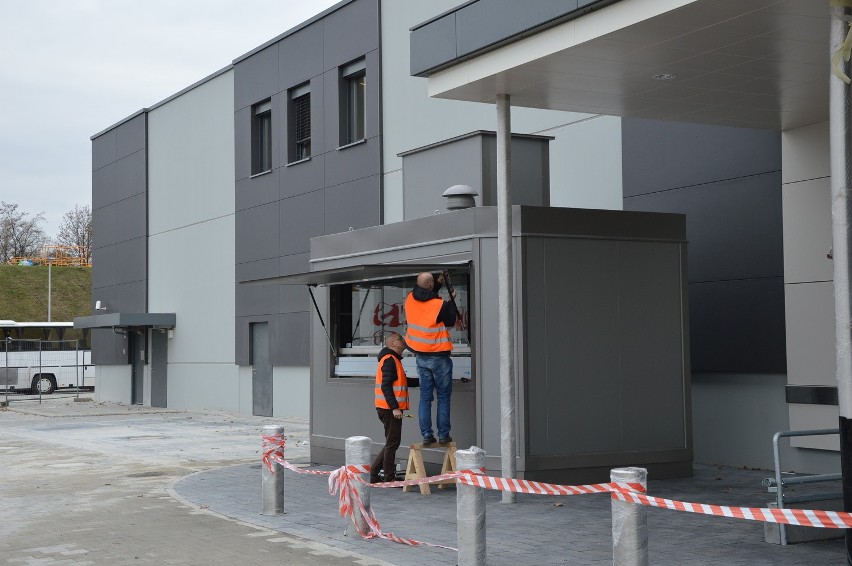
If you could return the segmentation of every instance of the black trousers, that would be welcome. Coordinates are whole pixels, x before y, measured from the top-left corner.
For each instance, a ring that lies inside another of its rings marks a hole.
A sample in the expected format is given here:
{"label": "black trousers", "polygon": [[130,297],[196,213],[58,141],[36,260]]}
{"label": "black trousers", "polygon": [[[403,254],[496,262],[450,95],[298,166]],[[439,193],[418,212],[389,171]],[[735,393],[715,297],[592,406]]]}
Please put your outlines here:
{"label": "black trousers", "polygon": [[376,408],[379,420],[383,423],[386,443],[374,460],[371,466],[370,482],[376,482],[379,478],[379,470],[383,468],[385,472],[384,477],[384,481],[394,481],[395,477],[395,468],[396,452],[400,445],[401,441],[401,437],[402,419],[394,418],[392,410],[380,408]]}

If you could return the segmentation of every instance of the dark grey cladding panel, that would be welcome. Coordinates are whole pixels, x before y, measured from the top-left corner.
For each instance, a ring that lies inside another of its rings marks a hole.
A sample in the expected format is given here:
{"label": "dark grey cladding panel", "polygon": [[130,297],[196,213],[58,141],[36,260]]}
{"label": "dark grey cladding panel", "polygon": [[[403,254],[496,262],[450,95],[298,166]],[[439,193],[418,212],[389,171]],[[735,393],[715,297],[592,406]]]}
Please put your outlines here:
{"label": "dark grey cladding panel", "polygon": [[92,172],[92,211],[112,204],[116,201],[117,187],[117,164],[113,162]]}
{"label": "dark grey cladding panel", "polygon": [[147,232],[146,212],[146,193],[141,193],[129,198],[119,201],[115,205],[116,212],[115,241],[120,242],[132,239],[146,236]]}
{"label": "dark grey cladding panel", "polygon": [[238,283],[236,290],[236,312],[242,315],[270,315],[280,311],[279,300],[280,296],[276,285],[242,285]]}
{"label": "dark grey cladding panel", "polygon": [[313,307],[310,298],[309,292],[306,286],[300,285],[279,285],[280,301],[280,308],[282,313],[288,313],[303,312],[313,310]]}
{"label": "dark grey cladding panel", "polygon": [[116,213],[117,207],[114,203],[94,210],[92,214],[93,230],[93,249],[97,250],[99,248],[115,244],[117,240]]}
{"label": "dark grey cladding panel", "polygon": [[279,188],[280,168],[257,176],[240,180],[235,183],[235,203],[237,212],[276,202],[279,198]]}
{"label": "dark grey cladding panel", "polygon": [[146,281],[135,281],[116,285],[114,288],[114,307],[110,310],[117,311],[139,313],[147,312],[147,285]]}
{"label": "dark grey cladding panel", "polygon": [[279,52],[277,45],[273,45],[239,62],[234,66],[234,80],[235,90],[234,95],[235,111],[245,108],[270,97],[279,92],[278,84]]}
{"label": "dark grey cladding panel", "polygon": [[[369,175],[376,175],[380,173],[381,144],[380,138],[370,138],[363,143],[328,152],[325,157],[325,178],[326,186],[329,187],[363,178]],[[377,195],[379,185],[375,185]]]}
{"label": "dark grey cladding panel", "polygon": [[146,276],[147,254],[147,238],[143,236],[141,237],[119,243],[114,246],[116,258],[116,283],[120,284],[140,281],[144,281]]}
{"label": "dark grey cladding panel", "polygon": [[126,352],[126,339],[123,335],[117,334],[110,329],[93,329],[91,332],[92,350],[92,363],[98,365],[124,365],[128,364],[128,356]]}
{"label": "dark grey cladding panel", "polygon": [[279,255],[279,205],[277,201],[272,203],[237,212],[235,221],[236,227],[236,258],[239,263],[273,258]]}
{"label": "dark grey cladding panel", "polygon": [[[98,247],[93,249],[93,265],[98,266],[92,269],[92,286],[93,290],[112,286],[116,284],[117,270],[117,266],[116,245]],[[95,297],[99,300],[103,297]]]}
{"label": "dark grey cladding panel", "polygon": [[783,276],[782,214],[781,181],[780,171],[708,184],[626,198],[624,202],[625,210],[681,213],[686,215],[689,262],[689,282],[697,282]]}
{"label": "dark grey cladding panel", "polygon": [[308,366],[310,362],[310,320],[308,312],[278,314],[274,319],[274,323],[271,327],[270,337],[271,349],[270,355],[273,366]]}
{"label": "dark grey cladding panel", "polygon": [[112,130],[92,140],[92,170],[96,171],[101,168],[116,161],[116,131]]}
{"label": "dark grey cladding panel", "polygon": [[[251,174],[251,108],[247,107],[236,111],[234,117],[235,169],[235,180],[239,181],[248,178]],[[272,132],[275,135],[279,132]]]}
{"label": "dark grey cladding panel", "polygon": [[355,229],[379,225],[381,221],[380,174],[331,187],[326,190],[325,211],[326,233],[346,232],[351,227]]}
{"label": "dark grey cladding panel", "polygon": [[280,198],[284,199],[325,188],[325,154],[313,155],[310,160],[300,162],[291,166],[280,169]]}
{"label": "dark grey cladding panel", "polygon": [[366,68],[366,104],[365,127],[365,137],[370,138],[380,135],[380,115],[381,111],[380,102],[381,81],[380,64],[380,54],[377,49],[366,54],[365,58]]}
{"label": "dark grey cladding panel", "polygon": [[320,190],[313,192],[280,200],[280,255],[284,256],[301,253],[310,252],[310,237],[325,235],[325,191]]}
{"label": "dark grey cladding panel", "polygon": [[291,274],[304,273],[310,271],[310,253],[303,253],[280,257],[279,268],[280,273],[284,275]]}
{"label": "dark grey cladding panel", "polygon": [[456,16],[454,12],[410,32],[410,75],[417,75],[429,69],[456,58],[458,54],[456,46]]}
{"label": "dark grey cladding panel", "polygon": [[348,4],[323,19],[325,36],[324,49],[324,70],[335,69],[361,55],[379,48],[379,11],[378,0],[364,0]]}
{"label": "dark grey cladding panel", "polygon": [[120,201],[129,197],[147,192],[146,191],[146,156],[144,150],[140,150],[121,159],[116,164],[116,201]]}
{"label": "dark grey cladding panel", "polygon": [[122,124],[116,128],[116,159],[121,159],[138,151],[143,150],[146,146],[146,126],[147,122],[145,113],[142,113],[134,118]]}
{"label": "dark grey cladding panel", "polygon": [[478,0],[456,11],[456,38],[458,55],[461,56],[478,50],[577,9],[578,5],[577,0],[536,0],[532,2],[517,2],[517,0]]}
{"label": "dark grey cladding panel", "polygon": [[249,325],[253,317],[236,316],[234,320],[235,336],[235,364],[239,366],[245,366],[250,365],[250,358],[249,354],[250,350],[249,345],[250,336],[249,331]]}
{"label": "dark grey cladding panel", "polygon": [[279,73],[280,81],[278,89],[281,92],[322,74],[324,70],[323,55],[324,50],[323,39],[324,20],[320,20],[302,29],[278,42],[279,56]]}
{"label": "dark grey cladding panel", "polygon": [[774,171],[781,171],[780,133],[776,131],[737,128],[626,118],[622,122],[623,170],[623,191],[625,197]]}
{"label": "dark grey cladding panel", "polygon": [[280,275],[279,268],[279,261],[277,257],[268,259],[241,263],[237,263],[235,267],[235,279],[238,285],[240,281],[245,281],[269,278]]}
{"label": "dark grey cladding panel", "polygon": [[780,373],[786,373],[785,312],[783,277],[774,278],[689,284],[690,312],[690,343],[692,372]]}

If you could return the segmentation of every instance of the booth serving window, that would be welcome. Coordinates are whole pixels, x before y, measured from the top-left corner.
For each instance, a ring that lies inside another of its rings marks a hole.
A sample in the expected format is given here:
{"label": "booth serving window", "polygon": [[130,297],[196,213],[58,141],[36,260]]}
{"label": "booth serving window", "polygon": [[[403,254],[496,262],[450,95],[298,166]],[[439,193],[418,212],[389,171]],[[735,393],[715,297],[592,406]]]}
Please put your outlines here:
{"label": "booth serving window", "polygon": [[[337,285],[331,286],[332,336],[338,355],[332,377],[340,378],[363,377],[374,377],[376,369],[376,356],[383,346],[386,336],[393,331],[405,336],[406,322],[404,305],[406,297],[415,285],[415,276]],[[471,334],[470,329],[470,290],[468,270],[464,269],[450,270],[450,279],[456,291],[456,303],[459,313],[456,324],[449,332],[453,341],[454,379],[470,379]],[[413,355],[406,350],[403,362],[407,372],[416,375]],[[446,300],[449,296],[445,287],[440,290],[440,297]]]}

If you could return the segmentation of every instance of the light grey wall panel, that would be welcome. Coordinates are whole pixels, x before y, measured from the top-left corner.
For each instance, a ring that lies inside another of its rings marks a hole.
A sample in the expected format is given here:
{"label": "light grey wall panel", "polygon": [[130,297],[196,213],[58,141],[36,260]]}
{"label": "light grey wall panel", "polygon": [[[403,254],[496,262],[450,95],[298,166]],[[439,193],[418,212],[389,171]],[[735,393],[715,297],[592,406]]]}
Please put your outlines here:
{"label": "light grey wall panel", "polygon": [[324,46],[323,42],[325,21],[321,20],[306,27],[287,37],[286,40],[278,43],[279,55],[279,76],[281,81],[278,86],[278,91],[283,92],[293,86],[306,81],[321,74],[325,70],[323,60]]}
{"label": "light grey wall panel", "polygon": [[279,169],[280,175],[280,199],[286,199],[290,197],[307,193],[325,188],[325,154],[313,155],[310,160],[298,163],[291,166]]}
{"label": "light grey wall panel", "polygon": [[116,185],[117,179],[117,166],[115,161],[92,172],[92,211],[114,203],[116,199],[117,189]]}
{"label": "light grey wall panel", "polygon": [[280,255],[284,256],[299,253],[305,253],[310,251],[310,245],[309,238],[325,234],[325,191],[321,190],[280,200]]}
{"label": "light grey wall panel", "polygon": [[780,171],[721,181],[710,185],[701,185],[625,198],[625,209],[639,211],[673,212],[687,214],[687,237],[689,241],[689,282],[699,282],[779,276],[783,274],[782,209]]}
{"label": "light grey wall panel", "polygon": [[279,78],[278,74],[279,66],[279,50],[277,45],[272,45],[255,54],[248,58],[242,60],[235,65],[235,90],[234,111],[240,110],[265,99],[279,92]]}
{"label": "light grey wall panel", "polygon": [[144,149],[146,145],[146,115],[142,113],[134,118],[122,124],[115,129],[116,159],[120,160],[125,157]]}
{"label": "light grey wall panel", "polygon": [[778,132],[766,130],[758,130],[625,118],[623,122],[623,155],[624,197],[762,173],[780,171],[780,136]]}
{"label": "light grey wall panel", "polygon": [[836,386],[835,367],[835,318],[834,291],[832,281],[785,285],[787,319],[786,324],[788,373],[788,383],[799,385],[819,385]]}
{"label": "light grey wall panel", "polygon": [[830,154],[828,150],[829,130],[829,122],[820,123],[782,132],[783,183],[791,183],[826,177],[830,176]]}
{"label": "light grey wall panel", "polygon": [[829,281],[833,279],[833,262],[828,256],[832,243],[831,197],[830,177],[785,184],[783,187],[784,277],[787,284],[817,281]]}
{"label": "light grey wall panel", "polygon": [[[620,284],[618,307],[619,322],[621,385],[623,425],[622,437],[623,449],[636,451],[687,448],[687,440],[684,435],[684,423],[689,416],[683,413],[686,396],[684,389],[683,324],[680,279],[680,244],[624,242],[619,244],[618,273]],[[646,332],[638,331],[644,328],[652,328]]]}
{"label": "light grey wall panel", "polygon": [[325,210],[326,233],[331,234],[347,231],[351,227],[355,229],[381,224],[380,175],[375,175],[326,189]]}
{"label": "light grey wall panel", "polygon": [[359,55],[363,54],[378,48],[379,26],[378,15],[379,11],[378,0],[365,0],[357,2],[353,2],[344,6],[330,17],[324,19],[325,28],[324,59],[325,70],[335,68],[352,60]]}
{"label": "light grey wall panel", "polygon": [[[241,211],[259,206],[277,202],[279,197],[279,179],[280,169],[274,169],[270,172],[252,178],[239,180],[235,182],[236,200],[236,209],[239,215]],[[239,262],[239,255],[237,259]]]}
{"label": "light grey wall panel", "polygon": [[92,170],[96,171],[107,165],[114,163],[117,159],[116,149],[116,134],[115,130],[111,130],[103,134],[92,140]]}
{"label": "light grey wall panel", "polygon": [[271,203],[241,211],[236,217],[236,252],[237,264],[276,257],[279,255],[279,203],[276,201]]}
{"label": "light grey wall panel", "polygon": [[783,306],[784,294],[783,277],[772,278],[730,281],[720,281],[690,285],[690,340],[692,365],[693,371],[763,373],[786,373],[785,336],[785,318]]}
{"label": "light grey wall panel", "polygon": [[[238,182],[251,176],[251,128],[250,128],[252,116],[250,107],[245,107],[236,111],[234,115],[234,156],[235,178]],[[278,118],[273,117],[273,121]],[[273,132],[274,135],[279,132]]]}

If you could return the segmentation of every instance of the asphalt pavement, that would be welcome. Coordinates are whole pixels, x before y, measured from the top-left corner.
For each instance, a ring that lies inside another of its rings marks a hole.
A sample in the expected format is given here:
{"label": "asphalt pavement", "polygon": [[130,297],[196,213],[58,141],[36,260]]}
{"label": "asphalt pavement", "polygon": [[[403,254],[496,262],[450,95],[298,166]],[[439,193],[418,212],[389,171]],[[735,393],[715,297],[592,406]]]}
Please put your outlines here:
{"label": "asphalt pavement", "polygon": [[[288,461],[317,470],[308,460],[308,424],[305,420],[255,417],[212,411],[182,411],[57,398],[39,402],[19,401],[0,411],[0,564],[30,565],[217,564],[418,565],[454,565],[457,557],[454,551],[428,546],[408,547],[385,540],[366,540],[344,534],[346,521],[338,515],[336,499],[329,495],[325,478],[285,471],[284,515],[261,516],[260,430],[270,423],[286,428]],[[610,502],[606,494],[563,497],[520,495],[515,505],[501,504],[498,492],[486,492],[488,565],[555,564],[612,564]],[[648,509],[650,564],[827,565],[845,563],[842,540],[782,546],[765,543],[761,523]],[[385,531],[439,545],[455,547],[456,495],[452,486],[427,496],[395,489],[372,489],[372,506]],[[767,471],[696,465],[694,478],[648,482],[651,495],[694,502],[761,507],[770,499],[760,483]]]}

